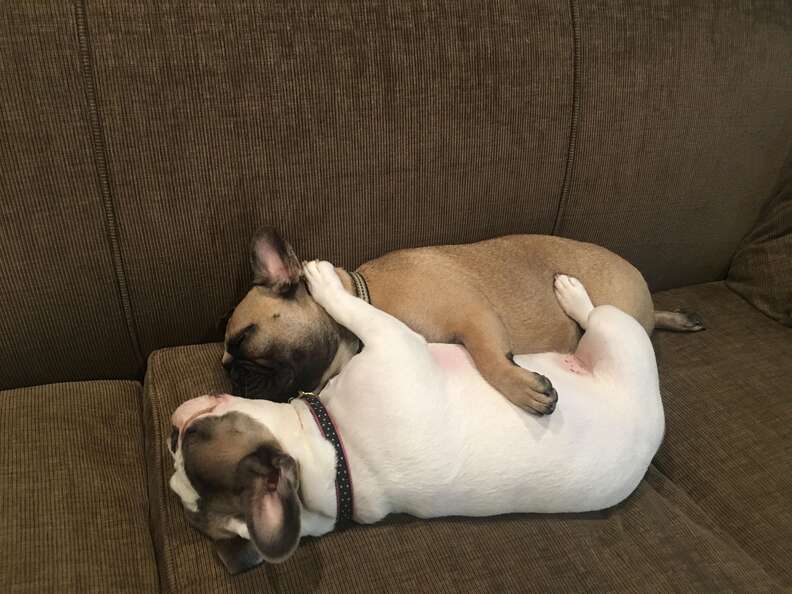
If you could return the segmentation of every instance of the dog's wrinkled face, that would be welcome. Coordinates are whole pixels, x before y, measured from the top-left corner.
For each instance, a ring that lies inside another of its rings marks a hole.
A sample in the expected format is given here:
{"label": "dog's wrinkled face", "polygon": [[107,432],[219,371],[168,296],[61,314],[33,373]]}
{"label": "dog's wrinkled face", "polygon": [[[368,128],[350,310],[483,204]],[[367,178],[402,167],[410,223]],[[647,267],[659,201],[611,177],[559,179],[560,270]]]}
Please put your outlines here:
{"label": "dog's wrinkled face", "polygon": [[282,402],[296,395],[298,390],[312,391],[319,385],[326,370],[330,367],[341,340],[339,327],[311,297],[300,278],[301,266],[291,246],[270,227],[260,229],[252,241],[250,258],[253,271],[253,286],[235,309],[226,326],[223,365],[231,377],[234,394],[250,398],[261,398]]}
{"label": "dog's wrinkled face", "polygon": [[[269,428],[236,406],[239,399],[229,395],[197,397],[182,404],[172,416],[173,432],[168,444],[174,458],[175,471],[170,481],[171,489],[179,495],[191,524],[213,540],[218,555],[231,573],[239,573],[260,564],[264,560],[277,563],[289,557],[297,547],[301,530],[298,470],[295,460],[285,452]],[[257,403],[261,405],[278,406],[270,403]],[[273,410],[273,416],[277,418],[278,410]]]}

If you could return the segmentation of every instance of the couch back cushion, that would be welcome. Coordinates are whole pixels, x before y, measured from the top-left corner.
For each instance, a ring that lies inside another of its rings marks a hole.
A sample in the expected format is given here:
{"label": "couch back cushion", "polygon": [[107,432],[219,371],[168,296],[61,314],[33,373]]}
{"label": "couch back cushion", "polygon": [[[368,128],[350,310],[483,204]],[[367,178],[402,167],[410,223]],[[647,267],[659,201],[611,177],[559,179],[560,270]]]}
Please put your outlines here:
{"label": "couch back cushion", "polygon": [[789,41],[792,7],[783,3],[761,5],[745,11],[720,4],[692,8],[688,3],[612,3],[504,2],[390,3],[325,2],[315,6],[241,1],[212,5],[127,6],[109,1],[89,6],[100,99],[121,226],[118,234],[142,351],[219,337],[216,321],[242,295],[248,281],[246,245],[255,226],[274,222],[292,241],[302,257],[323,257],[348,267],[400,247],[475,240],[512,232],[555,233],[604,244],[638,265],[655,289],[724,278],[737,243],[753,224],[776,179],[792,135],[792,47]]}
{"label": "couch back cushion", "polygon": [[336,0],[318,3],[234,1],[218,3],[124,3],[100,0],[68,6],[54,3],[18,3],[1,23],[3,122],[8,131],[2,162],[4,306],[12,313],[0,322],[3,385],[88,377],[126,377],[142,370],[141,357],[160,347],[213,340],[221,336],[220,318],[244,292],[249,281],[246,247],[253,230],[264,222],[277,224],[304,258],[322,257],[349,267],[400,247],[472,241],[514,232],[554,233],[604,244],[638,265],[654,289],[724,278],[739,239],[751,228],[776,179],[792,137],[792,3],[767,1],[742,8],[726,2],[695,6],[687,2],[557,2],[553,0],[356,2]]}
{"label": "couch back cushion", "polygon": [[237,301],[249,281],[247,246],[255,228],[266,222],[277,224],[304,259],[319,256],[350,267],[399,247],[471,241],[515,231],[552,232],[564,173],[572,97],[571,32],[567,7],[552,0],[504,3],[495,7],[486,2],[280,3],[252,0],[218,3],[150,3],[144,6],[113,2],[89,4],[98,83],[120,221],[120,241],[142,350],[217,338],[216,320]]}
{"label": "couch back cushion", "polygon": [[106,214],[95,161],[88,105],[75,10],[68,2],[12,3],[3,9],[0,26],[0,168],[0,389],[79,378],[133,377],[143,368],[133,349],[119,295],[108,232]]}
{"label": "couch back cushion", "polygon": [[577,120],[572,145],[570,188],[560,207],[559,234],[605,245],[627,258],[643,272],[653,290],[723,279],[738,243],[751,228],[774,187],[792,138],[792,2],[717,2],[602,0],[571,3],[577,6]]}
{"label": "couch back cushion", "polygon": [[733,259],[727,280],[727,285],[741,295],[761,311],[784,325],[792,327],[792,150],[783,173],[780,179],[773,197],[766,205],[757,224],[744,239]]}

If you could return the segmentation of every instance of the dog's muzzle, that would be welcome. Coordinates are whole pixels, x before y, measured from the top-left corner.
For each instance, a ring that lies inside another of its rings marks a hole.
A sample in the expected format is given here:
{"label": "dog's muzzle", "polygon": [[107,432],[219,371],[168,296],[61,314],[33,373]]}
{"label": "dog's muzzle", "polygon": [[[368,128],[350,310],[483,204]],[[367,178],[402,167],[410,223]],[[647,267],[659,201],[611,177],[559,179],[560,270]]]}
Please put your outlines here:
{"label": "dog's muzzle", "polygon": [[291,370],[279,365],[266,366],[242,359],[233,359],[226,368],[232,383],[232,393],[236,396],[253,399],[264,399],[276,402],[285,402],[295,395],[297,391],[294,385],[294,374]]}

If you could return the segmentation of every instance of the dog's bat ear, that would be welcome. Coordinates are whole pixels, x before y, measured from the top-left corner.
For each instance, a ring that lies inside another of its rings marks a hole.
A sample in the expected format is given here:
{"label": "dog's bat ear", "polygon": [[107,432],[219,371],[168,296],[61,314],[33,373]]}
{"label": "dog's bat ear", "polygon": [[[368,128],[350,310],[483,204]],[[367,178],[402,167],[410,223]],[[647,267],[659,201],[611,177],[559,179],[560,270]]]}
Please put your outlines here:
{"label": "dog's bat ear", "polygon": [[251,539],[265,560],[271,563],[284,562],[295,550],[299,542],[301,529],[301,510],[298,494],[298,484],[297,465],[293,458],[270,446],[263,445],[242,460],[238,468],[238,479],[244,486],[242,493],[242,504],[246,522]]}
{"label": "dog's bat ear", "polygon": [[267,287],[279,295],[286,295],[292,292],[299,282],[301,271],[301,265],[291,245],[271,226],[264,226],[255,233],[251,243],[250,259],[253,275],[253,281],[255,285]]}
{"label": "dog's bat ear", "polygon": [[263,562],[264,558],[253,543],[250,540],[239,537],[233,537],[233,538],[214,540],[214,547],[217,554],[231,575],[235,575],[249,570],[259,565]]}

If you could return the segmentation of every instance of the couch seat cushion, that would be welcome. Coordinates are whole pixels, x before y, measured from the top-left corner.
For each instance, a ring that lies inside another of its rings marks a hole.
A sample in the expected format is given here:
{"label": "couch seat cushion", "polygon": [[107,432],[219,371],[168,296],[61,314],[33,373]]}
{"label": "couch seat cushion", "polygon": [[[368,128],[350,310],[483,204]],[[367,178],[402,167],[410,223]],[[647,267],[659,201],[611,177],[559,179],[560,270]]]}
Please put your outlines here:
{"label": "couch seat cushion", "polygon": [[257,592],[302,591],[336,592],[427,591],[564,591],[607,590],[664,591],[774,590],[779,585],[680,489],[654,468],[632,497],[615,509],[593,514],[545,516],[516,515],[482,519],[447,518],[425,521],[404,516],[392,517],[374,526],[357,526],[316,539],[304,539],[294,556],[281,565],[264,566],[231,578],[212,553],[208,540],[188,525],[178,498],[167,487],[173,465],[165,444],[170,430],[169,416],[180,403],[198,394],[223,392],[229,389],[220,366],[221,345],[199,345],[161,350],[150,356],[145,395],[152,470],[149,475],[160,570],[164,588],[174,592]]}
{"label": "couch seat cushion", "polygon": [[656,306],[666,309],[688,308],[703,315],[707,330],[696,334],[656,333],[654,340],[660,364],[660,375],[667,420],[665,441],[655,461],[656,466],[677,485],[683,488],[698,505],[748,553],[788,588],[792,588],[792,405],[792,328],[785,327],[761,313],[722,283],[711,283],[655,294]]}
{"label": "couch seat cushion", "polygon": [[0,444],[0,592],[98,592],[152,592],[158,590],[157,573],[149,529],[140,405],[141,387],[138,382],[99,381],[57,384],[0,392],[0,416],[3,420]]}

